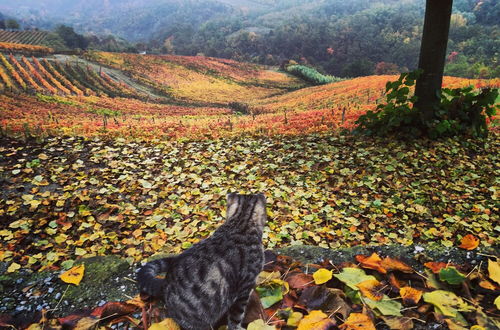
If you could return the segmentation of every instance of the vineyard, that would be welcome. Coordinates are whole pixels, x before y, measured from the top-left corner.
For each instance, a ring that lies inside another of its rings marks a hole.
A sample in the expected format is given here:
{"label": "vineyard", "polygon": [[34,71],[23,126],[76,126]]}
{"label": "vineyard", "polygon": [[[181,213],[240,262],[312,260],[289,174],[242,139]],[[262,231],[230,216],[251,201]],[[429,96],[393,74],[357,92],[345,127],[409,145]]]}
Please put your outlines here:
{"label": "vineyard", "polygon": [[[0,98],[1,104],[0,121],[2,133],[10,135],[65,135],[84,136],[103,135],[128,138],[209,139],[213,138],[264,135],[295,135],[351,128],[358,117],[384,100],[385,84],[397,76],[368,76],[319,86],[309,87],[295,77],[260,66],[228,60],[200,57],[138,55],[94,52],[86,56],[89,61],[63,60],[59,57],[41,59],[0,55]],[[444,83],[445,87],[461,87],[471,85],[478,87],[500,87],[500,80],[473,80],[445,76]],[[121,75],[122,81],[109,75]]]}
{"label": "vineyard", "polygon": [[0,53],[0,92],[28,93],[31,94],[37,93],[57,95],[96,96],[125,97],[135,97],[139,98],[142,96],[134,89],[121,82],[116,81],[103,72],[98,73],[91,68],[80,65],[68,64],[63,64],[57,61],[40,60],[34,57],[28,58],[24,56],[17,58],[11,54],[7,56]]}
{"label": "vineyard", "polygon": [[46,38],[49,32],[43,31],[14,31],[0,30],[0,43],[10,43],[32,45],[41,45]]}

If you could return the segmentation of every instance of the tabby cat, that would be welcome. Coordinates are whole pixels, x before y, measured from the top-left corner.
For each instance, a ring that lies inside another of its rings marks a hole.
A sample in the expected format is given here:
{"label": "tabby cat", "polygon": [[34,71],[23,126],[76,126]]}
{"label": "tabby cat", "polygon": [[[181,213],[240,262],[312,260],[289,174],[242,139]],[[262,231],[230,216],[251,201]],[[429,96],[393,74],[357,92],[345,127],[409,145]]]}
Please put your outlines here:
{"label": "tabby cat", "polygon": [[[262,242],[263,228],[267,220],[265,196],[261,194],[243,195],[232,193],[227,196],[227,219],[210,237],[194,245],[179,255],[149,262],[139,270],[137,278],[140,292],[155,297],[161,297],[165,305],[168,317],[173,318],[183,329],[209,329],[227,313],[228,330],[240,329],[248,300],[255,283],[257,275],[262,271],[264,257]],[[165,279],[156,278],[159,273],[165,273]]]}

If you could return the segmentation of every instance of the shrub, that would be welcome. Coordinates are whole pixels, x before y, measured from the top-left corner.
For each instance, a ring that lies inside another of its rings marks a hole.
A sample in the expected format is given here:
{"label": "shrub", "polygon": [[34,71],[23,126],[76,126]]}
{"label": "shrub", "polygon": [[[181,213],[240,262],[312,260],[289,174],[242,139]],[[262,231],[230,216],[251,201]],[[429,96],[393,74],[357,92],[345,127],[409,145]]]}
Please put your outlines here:
{"label": "shrub", "polygon": [[328,75],[324,75],[318,72],[316,69],[309,67],[301,65],[290,65],[285,68],[287,72],[305,80],[316,85],[320,85],[340,81],[341,79]]}
{"label": "shrub", "polygon": [[458,135],[470,135],[477,138],[483,138],[488,135],[487,120],[492,118],[496,113],[496,100],[499,94],[497,89],[486,88],[475,92],[473,87],[450,89],[442,89],[440,103],[430,120],[424,122],[422,114],[419,109],[412,107],[416,100],[416,96],[410,96],[410,87],[414,86],[419,73],[419,71],[401,74],[398,80],[386,83],[386,95],[387,103],[378,105],[375,111],[369,111],[364,115],[360,116],[356,122],[357,126],[355,132],[371,135],[379,135],[383,136],[394,135],[406,137],[412,137],[424,135],[434,139]]}

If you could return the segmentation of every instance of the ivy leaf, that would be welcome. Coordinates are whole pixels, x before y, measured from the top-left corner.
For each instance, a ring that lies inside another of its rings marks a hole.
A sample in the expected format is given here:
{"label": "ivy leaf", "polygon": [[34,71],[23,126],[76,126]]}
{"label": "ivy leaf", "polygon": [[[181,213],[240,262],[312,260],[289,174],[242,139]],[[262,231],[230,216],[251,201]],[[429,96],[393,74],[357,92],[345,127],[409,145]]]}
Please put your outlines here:
{"label": "ivy leaf", "polygon": [[445,281],[449,284],[456,285],[462,283],[466,278],[463,274],[458,271],[455,267],[448,267],[440,270],[439,275],[439,277],[441,281]]}

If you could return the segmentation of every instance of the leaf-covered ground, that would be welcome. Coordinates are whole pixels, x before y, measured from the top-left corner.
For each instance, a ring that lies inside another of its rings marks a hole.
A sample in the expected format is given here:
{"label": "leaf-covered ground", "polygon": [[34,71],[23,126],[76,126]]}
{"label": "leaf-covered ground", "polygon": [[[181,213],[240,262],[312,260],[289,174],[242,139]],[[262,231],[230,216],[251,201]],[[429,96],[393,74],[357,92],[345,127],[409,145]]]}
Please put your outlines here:
{"label": "leaf-covered ground", "polygon": [[0,260],[8,264],[8,273],[22,269],[70,268],[75,260],[94,255],[121,255],[131,262],[141,260],[157,252],[176,253],[207,236],[223,221],[225,194],[231,191],[246,192],[265,192],[268,202],[270,220],[264,234],[264,244],[268,248],[299,244],[308,244],[331,248],[358,245],[410,244],[427,242],[445,246],[459,246],[461,238],[470,232],[479,238],[481,247],[497,246],[500,227],[498,220],[499,135],[493,134],[484,145],[461,140],[398,142],[333,135],[317,135],[252,139],[246,138],[196,142],[134,142],[117,139],[49,138],[43,144],[17,142],[3,139],[0,149],[0,180],[1,188],[0,211]]}
{"label": "leaf-covered ground", "polygon": [[[500,324],[500,299],[498,295],[500,280],[500,261],[493,256],[482,254],[480,263],[474,266],[469,263],[458,265],[448,262],[428,261],[423,265],[419,262],[416,269],[397,258],[376,254],[359,254],[340,263],[327,259],[321,259],[316,263],[302,263],[287,256],[275,254],[267,250],[264,270],[258,276],[255,289],[251,296],[243,323],[248,330],[273,330],[278,329],[319,330],[340,329],[347,330],[366,329],[472,329],[476,330],[497,329]],[[54,317],[54,313],[70,288],[77,288],[87,275],[85,265],[81,264],[59,275],[60,280],[69,284],[54,310],[43,309],[25,316],[0,314],[0,326],[12,326],[19,329],[94,329],[113,326],[120,329],[180,330],[174,320],[165,318],[165,311],[160,302],[156,303],[144,296],[131,297],[126,301],[104,301],[97,307],[71,314],[66,312],[60,318]],[[223,330],[225,321],[223,317],[213,329]],[[30,293],[37,284],[31,284],[24,292]],[[193,314],[201,312],[193,310]]]}

